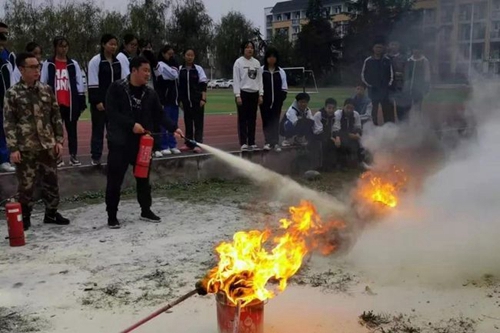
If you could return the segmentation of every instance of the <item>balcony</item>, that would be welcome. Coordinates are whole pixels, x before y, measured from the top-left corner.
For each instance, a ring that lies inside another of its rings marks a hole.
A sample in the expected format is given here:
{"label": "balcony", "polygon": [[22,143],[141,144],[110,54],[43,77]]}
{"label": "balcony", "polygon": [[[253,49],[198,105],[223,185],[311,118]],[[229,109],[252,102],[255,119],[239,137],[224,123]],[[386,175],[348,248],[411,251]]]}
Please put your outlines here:
{"label": "balcony", "polygon": [[300,25],[300,19],[292,19],[292,26],[296,26]]}

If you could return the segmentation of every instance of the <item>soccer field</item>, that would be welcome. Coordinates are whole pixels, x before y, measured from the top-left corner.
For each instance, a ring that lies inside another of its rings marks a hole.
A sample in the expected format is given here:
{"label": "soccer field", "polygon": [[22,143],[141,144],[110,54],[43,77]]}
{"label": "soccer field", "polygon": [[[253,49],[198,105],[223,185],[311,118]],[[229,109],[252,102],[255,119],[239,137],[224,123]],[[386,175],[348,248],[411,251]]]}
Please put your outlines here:
{"label": "soccer field", "polygon": [[[205,114],[225,114],[236,113],[236,106],[232,89],[215,89],[207,91],[207,103],[205,110]],[[351,97],[354,93],[354,88],[348,87],[336,87],[332,88],[322,88],[316,93],[311,93],[310,109],[316,110],[322,107],[326,99],[330,97],[335,98],[340,106],[346,98]],[[455,89],[436,89],[426,98],[426,102],[433,103],[448,103],[457,104],[462,103],[467,99],[468,93],[467,89],[453,88]],[[291,89],[282,109],[287,109],[293,101],[295,96],[299,89]],[[89,120],[91,115],[88,108],[81,116],[80,120]]]}

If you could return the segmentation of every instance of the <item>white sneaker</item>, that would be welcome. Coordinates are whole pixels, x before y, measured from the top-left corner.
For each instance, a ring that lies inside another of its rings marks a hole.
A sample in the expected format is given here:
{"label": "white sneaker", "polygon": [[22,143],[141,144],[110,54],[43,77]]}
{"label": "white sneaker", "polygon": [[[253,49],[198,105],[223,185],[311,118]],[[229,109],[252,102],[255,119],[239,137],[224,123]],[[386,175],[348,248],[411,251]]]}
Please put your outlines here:
{"label": "white sneaker", "polygon": [[274,149],[276,153],[277,152],[281,152],[282,150],[280,146],[279,145],[275,145]]}
{"label": "white sneaker", "polygon": [[167,156],[172,154],[172,151],[169,149],[164,149],[166,150],[162,150],[161,153],[163,156]]}
{"label": "white sneaker", "polygon": [[153,155],[154,158],[159,158],[163,157],[163,156],[162,152],[158,151],[155,151]]}
{"label": "white sneaker", "polygon": [[256,145],[251,145],[249,148],[249,150],[257,150],[258,148],[258,146]]}
{"label": "white sneaker", "polygon": [[241,151],[248,151],[249,147],[247,144],[243,144],[241,147]]}
{"label": "white sneaker", "polygon": [[0,165],[0,171],[3,172],[14,172],[16,171],[15,167],[10,164],[9,162],[5,162]]}
{"label": "white sneaker", "polygon": [[172,154],[181,154],[181,151],[177,148],[171,148],[170,150]]}
{"label": "white sneaker", "polygon": [[268,151],[270,151],[272,149],[270,144],[265,144],[263,148],[263,150]]}
{"label": "white sneaker", "polygon": [[60,168],[65,166],[65,162],[62,160],[61,160],[57,162],[57,167]]}
{"label": "white sneaker", "polygon": [[283,140],[282,144],[280,145],[283,147],[290,147],[291,145],[287,140]]}

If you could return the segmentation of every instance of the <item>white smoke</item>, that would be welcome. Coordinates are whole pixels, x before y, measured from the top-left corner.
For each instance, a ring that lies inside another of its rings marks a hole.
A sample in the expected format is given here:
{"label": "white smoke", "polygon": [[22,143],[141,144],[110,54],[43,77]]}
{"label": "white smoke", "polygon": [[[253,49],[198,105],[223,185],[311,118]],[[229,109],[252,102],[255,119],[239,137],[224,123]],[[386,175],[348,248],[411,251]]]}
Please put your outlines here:
{"label": "white smoke", "polygon": [[[378,129],[364,139],[366,145],[376,152],[375,159],[377,163],[387,158],[392,162],[398,160],[410,168],[410,177],[419,172],[420,190],[404,195],[402,203],[392,215],[364,231],[348,257],[355,265],[384,280],[399,281],[415,278],[431,283],[463,283],[466,279],[479,277],[485,274],[500,274],[500,104],[497,99],[498,87],[485,84],[475,86],[472,98],[466,107],[473,111],[478,123],[478,139],[464,143],[454,150],[447,150],[445,155],[431,154],[433,158],[422,158],[432,142],[440,146],[429,131],[423,131],[419,134],[413,129],[407,127],[399,129],[392,127]],[[407,152],[421,152],[412,155]]]}

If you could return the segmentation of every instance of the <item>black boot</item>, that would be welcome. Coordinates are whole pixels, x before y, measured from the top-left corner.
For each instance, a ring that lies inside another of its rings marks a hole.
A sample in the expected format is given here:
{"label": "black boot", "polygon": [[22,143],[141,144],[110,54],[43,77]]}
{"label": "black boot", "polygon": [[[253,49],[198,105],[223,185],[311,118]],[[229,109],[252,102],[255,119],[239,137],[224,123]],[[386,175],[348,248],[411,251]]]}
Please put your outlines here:
{"label": "black boot", "polygon": [[109,212],[108,210],[108,227],[111,229],[120,229],[121,227],[119,222],[117,218],[117,212]]}
{"label": "black boot", "polygon": [[61,214],[56,211],[52,210],[46,210],[44,221],[45,224],[67,225],[71,224],[70,223],[70,219],[64,218]]}
{"label": "black boot", "polygon": [[31,225],[31,221],[30,216],[31,218],[31,209],[29,209],[29,207],[25,205],[22,205],[21,210],[22,208],[22,215],[24,231],[26,231],[30,229]]}
{"label": "black boot", "polygon": [[141,216],[141,220],[149,222],[157,223],[161,222],[161,218],[159,217],[155,214],[149,209],[142,209]]}

